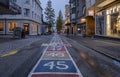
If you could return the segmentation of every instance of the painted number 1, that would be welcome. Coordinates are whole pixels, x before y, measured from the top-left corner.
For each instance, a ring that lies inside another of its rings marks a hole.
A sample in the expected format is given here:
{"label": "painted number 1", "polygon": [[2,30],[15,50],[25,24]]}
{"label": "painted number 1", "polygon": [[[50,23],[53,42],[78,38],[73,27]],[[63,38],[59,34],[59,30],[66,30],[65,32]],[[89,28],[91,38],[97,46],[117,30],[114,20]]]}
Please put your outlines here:
{"label": "painted number 1", "polygon": [[69,66],[65,64],[65,61],[57,61],[56,63],[53,61],[50,62],[43,65],[44,66],[49,67],[50,70],[54,70],[52,69],[56,68],[60,70],[65,70],[69,68]]}

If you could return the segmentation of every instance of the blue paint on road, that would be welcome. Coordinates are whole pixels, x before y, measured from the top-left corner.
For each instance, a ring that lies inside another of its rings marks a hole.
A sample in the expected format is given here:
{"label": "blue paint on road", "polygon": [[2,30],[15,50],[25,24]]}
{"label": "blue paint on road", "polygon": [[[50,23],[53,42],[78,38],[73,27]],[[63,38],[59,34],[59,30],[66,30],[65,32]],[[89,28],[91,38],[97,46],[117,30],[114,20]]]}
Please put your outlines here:
{"label": "blue paint on road", "polygon": [[70,73],[77,73],[77,71],[72,61],[70,60],[41,60],[41,61],[38,65],[34,71],[34,73],[37,72],[57,72]]}

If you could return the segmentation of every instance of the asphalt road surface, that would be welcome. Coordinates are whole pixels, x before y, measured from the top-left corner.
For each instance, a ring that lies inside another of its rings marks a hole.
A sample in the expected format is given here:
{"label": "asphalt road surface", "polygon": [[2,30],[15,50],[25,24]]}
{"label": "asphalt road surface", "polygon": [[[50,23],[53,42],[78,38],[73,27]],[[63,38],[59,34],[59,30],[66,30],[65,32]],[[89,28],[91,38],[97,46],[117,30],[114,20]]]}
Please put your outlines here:
{"label": "asphalt road surface", "polygon": [[72,40],[68,38],[62,37],[64,41],[64,42],[69,43],[73,46],[72,47],[68,47],[68,51],[69,50],[71,55],[79,68],[79,71],[80,69],[83,76],[84,77],[120,77],[120,62],[117,61],[106,56],[99,53],[84,46],[74,40]]}
{"label": "asphalt road surface", "polygon": [[17,52],[13,54],[2,57],[0,57],[0,77],[120,77],[120,62],[110,58],[95,51],[90,49],[79,43],[74,40],[61,36],[54,34],[56,35],[46,36],[40,37],[40,39],[33,43],[28,46],[22,48]]}

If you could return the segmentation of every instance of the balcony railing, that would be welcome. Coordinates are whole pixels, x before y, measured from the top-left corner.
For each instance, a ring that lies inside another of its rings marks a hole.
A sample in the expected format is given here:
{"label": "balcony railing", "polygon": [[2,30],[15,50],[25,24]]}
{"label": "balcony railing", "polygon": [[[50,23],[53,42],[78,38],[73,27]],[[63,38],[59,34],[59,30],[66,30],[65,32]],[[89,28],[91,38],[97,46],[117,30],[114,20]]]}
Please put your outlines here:
{"label": "balcony railing", "polygon": [[9,2],[9,9],[10,9],[15,12],[19,14],[21,13],[21,7],[16,4],[13,2]]}
{"label": "balcony railing", "polygon": [[16,4],[17,3],[12,2],[9,0],[0,0],[0,14],[21,14],[21,7]]}

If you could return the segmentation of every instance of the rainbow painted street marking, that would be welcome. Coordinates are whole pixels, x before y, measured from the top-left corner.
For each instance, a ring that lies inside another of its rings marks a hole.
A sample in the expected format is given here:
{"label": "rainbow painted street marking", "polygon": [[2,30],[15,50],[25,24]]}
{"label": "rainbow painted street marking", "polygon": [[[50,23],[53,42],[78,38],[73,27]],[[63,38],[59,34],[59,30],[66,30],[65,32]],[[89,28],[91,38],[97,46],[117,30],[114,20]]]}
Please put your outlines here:
{"label": "rainbow painted street marking", "polygon": [[58,35],[55,35],[52,39],[50,43],[54,44],[53,43],[55,44],[51,46],[47,46],[42,56],[35,66],[34,67],[28,76],[29,77],[83,77],[81,73],[73,60],[68,51],[66,47],[67,46],[62,46],[64,45],[62,41]]}

